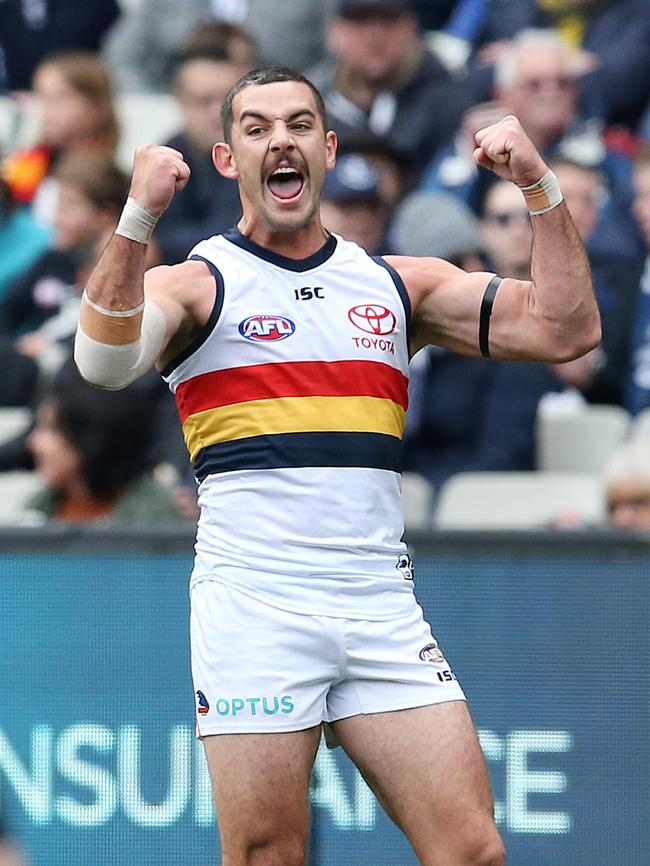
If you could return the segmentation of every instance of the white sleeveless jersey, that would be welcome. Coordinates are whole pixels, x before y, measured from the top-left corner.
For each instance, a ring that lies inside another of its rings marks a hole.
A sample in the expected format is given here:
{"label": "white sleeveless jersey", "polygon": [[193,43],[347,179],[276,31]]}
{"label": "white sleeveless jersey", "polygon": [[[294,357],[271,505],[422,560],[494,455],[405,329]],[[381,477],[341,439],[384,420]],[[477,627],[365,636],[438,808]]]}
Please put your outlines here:
{"label": "white sleeveless jersey", "polygon": [[401,439],[407,405],[409,300],[398,274],[382,260],[372,258],[357,245],[332,236],[314,256],[296,261],[267,251],[235,229],[197,244],[189,257],[205,260],[217,281],[216,303],[209,321],[192,345],[162,373],[175,395],[186,442],[199,484],[200,515],[192,581],[211,579],[223,582],[273,605],[298,612],[366,619],[388,619],[412,605],[412,574],[404,543],[400,491]]}

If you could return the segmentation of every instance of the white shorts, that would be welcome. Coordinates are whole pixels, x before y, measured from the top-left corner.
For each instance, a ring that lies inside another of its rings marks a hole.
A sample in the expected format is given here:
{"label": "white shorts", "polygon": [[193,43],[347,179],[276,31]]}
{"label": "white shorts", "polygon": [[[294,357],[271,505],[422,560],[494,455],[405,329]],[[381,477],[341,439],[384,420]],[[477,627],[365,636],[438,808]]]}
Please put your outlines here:
{"label": "white shorts", "polygon": [[297,731],[355,715],[376,713],[465,699],[463,692],[438,646],[414,597],[411,610],[403,618],[386,621],[365,621],[295,613],[276,608],[208,578],[194,584],[191,590],[191,660],[196,703],[198,737],[224,733],[260,733]]}

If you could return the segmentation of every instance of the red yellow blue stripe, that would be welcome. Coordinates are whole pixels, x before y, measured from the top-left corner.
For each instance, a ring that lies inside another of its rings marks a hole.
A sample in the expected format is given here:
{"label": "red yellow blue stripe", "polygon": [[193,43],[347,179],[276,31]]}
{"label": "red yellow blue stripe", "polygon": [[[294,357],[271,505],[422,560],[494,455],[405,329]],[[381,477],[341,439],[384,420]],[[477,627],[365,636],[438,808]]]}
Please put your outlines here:
{"label": "red yellow blue stripe", "polygon": [[372,397],[391,400],[406,411],[408,403],[408,381],[402,372],[382,362],[359,360],[328,361],[303,361],[244,366],[205,373],[181,383],[175,392],[181,422],[194,413],[232,404],[286,397]]}

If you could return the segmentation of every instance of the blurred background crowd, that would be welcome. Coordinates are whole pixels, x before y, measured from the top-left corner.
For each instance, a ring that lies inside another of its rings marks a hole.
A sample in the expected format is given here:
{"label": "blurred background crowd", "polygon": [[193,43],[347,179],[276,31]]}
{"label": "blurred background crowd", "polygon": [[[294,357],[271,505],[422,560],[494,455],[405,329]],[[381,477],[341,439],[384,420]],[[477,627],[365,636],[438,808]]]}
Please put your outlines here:
{"label": "blurred background crowd", "polygon": [[183,0],[0,0],[0,357],[0,476],[31,480],[9,509],[14,519],[100,520],[193,519],[197,503],[172,397],[154,371],[121,393],[99,392],[81,382],[70,360],[81,289],[115,224],[126,196],[132,150],[147,140],[181,149],[193,172],[189,183],[161,219],[149,252],[149,265],[180,263],[198,240],[231,227],[241,214],[236,186],[212,169],[211,146],[220,136],[219,107],[230,86],[251,67],[271,62],[294,67],[308,75],[324,94],[330,125],[339,134],[339,159],[323,190],[323,217],[326,227],[377,253],[442,256],[468,270],[488,270],[524,280],[530,276],[532,230],[523,196],[517,188],[475,168],[472,157],[474,132],[513,112],[555,172],[589,255],[603,323],[603,345],[577,362],[554,367],[467,359],[431,346],[413,358],[405,453],[408,491],[416,490],[419,525],[430,525],[449,479],[463,473],[563,469],[540,461],[540,419],[588,413],[589,407],[609,407],[620,432],[592,467],[606,482],[603,517],[618,526],[650,526],[650,440],[637,423],[650,404],[650,0],[282,0]]}

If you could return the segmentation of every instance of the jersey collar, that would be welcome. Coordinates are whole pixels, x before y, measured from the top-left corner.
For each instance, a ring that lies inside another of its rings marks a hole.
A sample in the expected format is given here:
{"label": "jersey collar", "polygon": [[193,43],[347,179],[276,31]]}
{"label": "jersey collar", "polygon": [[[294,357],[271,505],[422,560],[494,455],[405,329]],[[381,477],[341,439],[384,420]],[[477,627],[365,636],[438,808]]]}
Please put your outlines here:
{"label": "jersey collar", "polygon": [[223,233],[223,237],[230,242],[256,256],[279,267],[296,272],[303,272],[320,266],[332,256],[337,246],[337,240],[333,235],[329,235],[328,239],[320,249],[308,257],[300,259],[295,259],[272,252],[243,235],[237,227],[233,228]]}

